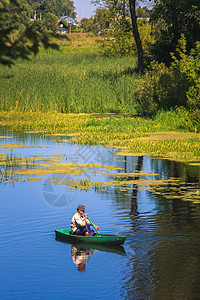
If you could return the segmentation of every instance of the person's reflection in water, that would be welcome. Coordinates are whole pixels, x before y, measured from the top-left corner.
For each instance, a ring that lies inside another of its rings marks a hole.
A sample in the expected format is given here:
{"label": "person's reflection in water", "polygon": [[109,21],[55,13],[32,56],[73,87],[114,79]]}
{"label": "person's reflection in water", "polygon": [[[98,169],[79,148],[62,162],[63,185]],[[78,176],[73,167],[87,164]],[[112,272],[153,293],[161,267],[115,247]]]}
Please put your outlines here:
{"label": "person's reflection in water", "polygon": [[94,251],[95,253],[98,250],[94,250],[87,248],[79,246],[72,245],[71,250],[71,254],[73,262],[77,265],[77,267],[78,271],[83,272],[85,271],[86,265],[87,265],[90,258]]}

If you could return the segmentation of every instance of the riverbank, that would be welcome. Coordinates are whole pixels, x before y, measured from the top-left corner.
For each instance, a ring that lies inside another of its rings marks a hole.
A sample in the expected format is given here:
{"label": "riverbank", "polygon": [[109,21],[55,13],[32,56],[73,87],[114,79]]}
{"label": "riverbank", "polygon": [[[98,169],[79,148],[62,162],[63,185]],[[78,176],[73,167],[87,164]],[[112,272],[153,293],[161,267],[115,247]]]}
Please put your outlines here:
{"label": "riverbank", "polygon": [[8,112],[0,111],[0,127],[8,127],[15,131],[28,132],[39,132],[43,135],[49,135],[56,136],[57,141],[68,141],[64,136],[72,136],[70,142],[74,143],[95,145],[100,144],[123,149],[121,154],[136,155],[151,155],[172,160],[187,162],[191,164],[200,165],[200,134],[188,132],[184,129],[185,120],[183,114],[181,118],[180,112],[161,112],[153,119],[135,116],[128,114],[87,114],[35,113],[25,113],[14,111]]}

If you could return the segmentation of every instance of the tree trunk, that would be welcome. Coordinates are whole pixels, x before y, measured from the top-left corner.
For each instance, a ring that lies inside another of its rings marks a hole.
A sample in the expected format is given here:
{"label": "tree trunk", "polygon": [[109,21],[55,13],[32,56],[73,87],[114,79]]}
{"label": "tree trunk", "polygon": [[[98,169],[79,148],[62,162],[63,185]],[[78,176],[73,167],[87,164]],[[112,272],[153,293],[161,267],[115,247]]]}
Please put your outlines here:
{"label": "tree trunk", "polygon": [[133,33],[135,40],[137,48],[138,54],[138,71],[140,75],[142,75],[144,71],[144,64],[143,51],[142,44],[139,33],[137,23],[136,8],[135,10],[136,4],[136,0],[129,0],[130,9],[132,24],[133,29]]}

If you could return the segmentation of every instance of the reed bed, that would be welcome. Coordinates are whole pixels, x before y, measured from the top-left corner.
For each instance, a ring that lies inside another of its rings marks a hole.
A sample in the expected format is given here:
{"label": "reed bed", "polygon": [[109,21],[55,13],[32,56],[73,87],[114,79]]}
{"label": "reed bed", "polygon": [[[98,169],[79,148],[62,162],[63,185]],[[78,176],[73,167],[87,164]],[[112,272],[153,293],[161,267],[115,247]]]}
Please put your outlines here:
{"label": "reed bed", "polygon": [[61,52],[56,52],[51,50],[47,51],[42,50],[40,54],[29,61],[18,61],[15,66],[10,69],[6,67],[1,66],[0,85],[0,110],[9,111],[14,110],[20,112],[35,112],[39,111],[46,112],[77,113],[129,112],[134,113],[134,83],[137,76],[134,70],[136,63],[136,59],[132,57],[113,58],[104,56],[99,53],[73,52],[74,47],[69,46],[71,50],[68,52],[66,45],[61,47]]}

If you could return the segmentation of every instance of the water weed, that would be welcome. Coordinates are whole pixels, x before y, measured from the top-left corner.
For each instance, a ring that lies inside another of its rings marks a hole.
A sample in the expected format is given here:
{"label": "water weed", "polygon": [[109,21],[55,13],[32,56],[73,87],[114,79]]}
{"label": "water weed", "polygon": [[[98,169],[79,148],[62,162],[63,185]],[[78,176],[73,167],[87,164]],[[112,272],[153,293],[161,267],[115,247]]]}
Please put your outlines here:
{"label": "water weed", "polygon": [[[24,131],[39,132],[43,135],[48,134],[52,135],[52,138],[58,141],[58,135],[53,134],[59,134],[59,143],[65,142],[94,145],[98,144],[125,149],[124,155],[138,154],[147,155],[154,155],[182,161],[195,162],[200,162],[200,157],[199,153],[200,145],[200,134],[196,133],[184,132],[178,122],[166,121],[177,117],[176,113],[172,112],[172,116],[167,118],[164,123],[164,114],[160,115],[159,119],[151,119],[143,117],[134,116],[129,114],[84,114],[38,113],[25,113],[13,111],[9,112],[0,112],[0,126],[6,126],[18,131]],[[10,147],[8,143],[0,146],[3,147]],[[18,147],[24,147],[22,144],[14,146]]]}

